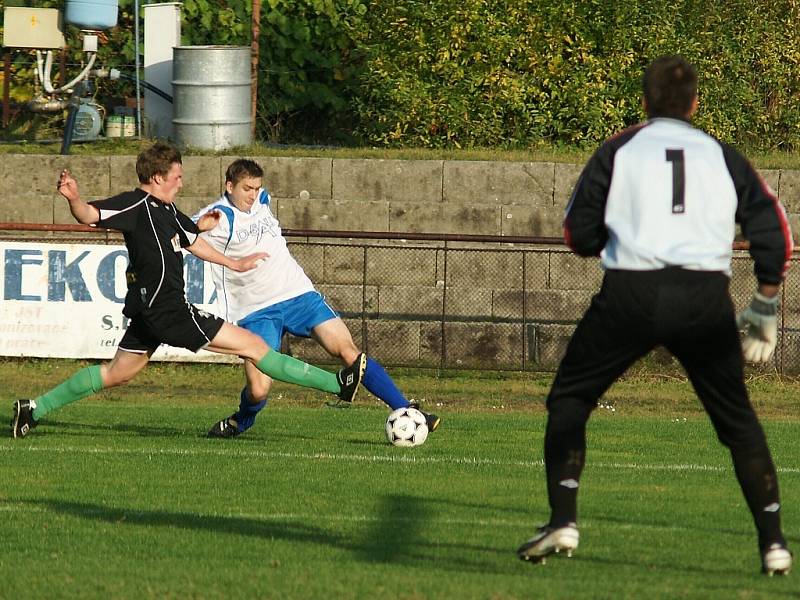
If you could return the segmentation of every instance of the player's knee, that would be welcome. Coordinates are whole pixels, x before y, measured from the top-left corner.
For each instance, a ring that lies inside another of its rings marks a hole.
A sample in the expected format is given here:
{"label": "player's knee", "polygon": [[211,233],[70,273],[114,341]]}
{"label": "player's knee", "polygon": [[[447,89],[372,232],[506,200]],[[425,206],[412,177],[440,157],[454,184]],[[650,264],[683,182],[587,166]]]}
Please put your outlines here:
{"label": "player's knee", "polygon": [[768,452],[766,437],[759,423],[755,422],[743,426],[717,431],[717,435],[720,442],[724,445],[729,448],[732,453],[743,456],[748,454],[759,455],[766,451]]}
{"label": "player's knee", "polygon": [[582,427],[588,420],[595,406],[595,404],[574,396],[564,396],[556,397],[550,396],[547,401],[548,417],[548,428],[553,431],[568,430],[577,426]]}
{"label": "player's knee", "polygon": [[255,404],[263,401],[267,399],[271,386],[271,379],[266,382],[251,382],[248,387],[248,390],[251,403]]}
{"label": "player's knee", "polygon": [[112,369],[110,363],[103,363],[100,367],[100,372],[102,383],[104,388],[113,387],[119,384],[116,375]]}
{"label": "player's knee", "polygon": [[[250,343],[261,351],[262,349],[266,354],[266,351],[272,349],[260,336],[248,331],[248,334],[250,338]],[[279,348],[275,348],[275,350],[279,350]]]}
{"label": "player's knee", "polygon": [[113,387],[123,385],[129,382],[133,379],[134,375],[126,374],[109,370],[106,376],[103,377],[103,384],[105,388]]}
{"label": "player's knee", "polygon": [[348,337],[348,338],[340,340],[332,350],[333,350],[332,354],[339,357],[342,363],[346,365],[349,365],[353,363],[361,352],[361,351],[352,339],[352,337]]}

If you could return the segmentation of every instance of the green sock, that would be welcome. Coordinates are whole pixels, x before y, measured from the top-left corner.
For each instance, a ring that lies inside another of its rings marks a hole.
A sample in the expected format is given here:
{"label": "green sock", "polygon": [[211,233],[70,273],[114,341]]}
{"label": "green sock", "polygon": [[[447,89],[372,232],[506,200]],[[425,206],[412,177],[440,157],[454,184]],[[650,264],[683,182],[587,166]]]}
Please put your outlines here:
{"label": "green sock", "polygon": [[33,411],[33,418],[37,421],[51,411],[103,389],[103,385],[100,365],[94,365],[83,369],[74,374],[68,379],[51,390],[35,399],[36,407]]}
{"label": "green sock", "polygon": [[273,350],[269,350],[255,365],[262,372],[275,379],[336,394],[340,392],[340,386],[334,374]]}

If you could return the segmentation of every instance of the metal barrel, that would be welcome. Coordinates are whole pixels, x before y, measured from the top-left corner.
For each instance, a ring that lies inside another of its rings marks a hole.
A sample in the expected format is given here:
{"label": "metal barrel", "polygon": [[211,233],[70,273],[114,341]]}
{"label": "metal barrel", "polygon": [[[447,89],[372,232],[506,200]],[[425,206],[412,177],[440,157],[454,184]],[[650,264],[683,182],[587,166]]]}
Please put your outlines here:
{"label": "metal barrel", "polygon": [[252,144],[251,123],[250,47],[228,46],[180,46],[173,49],[173,135],[177,143],[198,148],[218,150]]}

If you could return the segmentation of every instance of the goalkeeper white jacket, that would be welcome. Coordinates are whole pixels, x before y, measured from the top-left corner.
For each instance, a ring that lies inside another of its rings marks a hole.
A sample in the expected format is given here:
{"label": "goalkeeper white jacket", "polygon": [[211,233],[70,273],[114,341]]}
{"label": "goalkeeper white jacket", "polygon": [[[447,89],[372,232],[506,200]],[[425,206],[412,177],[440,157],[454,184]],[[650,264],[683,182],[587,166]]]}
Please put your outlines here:
{"label": "goalkeeper white jacket", "polygon": [[565,240],[574,251],[585,256],[600,255],[603,268],[637,271],[652,270],[673,266],[694,270],[730,273],[732,246],[738,221],[743,235],[750,243],[750,253],[755,262],[755,274],[760,282],[774,284],[782,281],[793,247],[792,237],[784,209],[766,183],[740,153],[684,121],[666,118],[655,118],[622,132],[606,141],[589,160],[580,177],[567,209],[564,224]]}

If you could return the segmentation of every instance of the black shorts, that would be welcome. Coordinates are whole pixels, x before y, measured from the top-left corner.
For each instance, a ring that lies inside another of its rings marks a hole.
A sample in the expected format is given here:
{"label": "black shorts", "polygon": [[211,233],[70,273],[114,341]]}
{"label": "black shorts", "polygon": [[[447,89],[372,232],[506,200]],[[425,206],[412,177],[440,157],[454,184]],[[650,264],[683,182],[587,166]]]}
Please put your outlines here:
{"label": "black shorts", "polygon": [[729,279],[724,273],[695,271],[678,268],[667,268],[654,271],[606,271],[602,286],[572,336],[548,397],[548,406],[566,396],[582,399],[594,405],[608,387],[634,363],[657,345],[662,345],[678,359],[686,371],[722,442],[729,446],[743,440],[752,440],[752,432],[761,430],[750,403],[744,381],[741,343],[732,301],[729,294]]}
{"label": "black shorts", "polygon": [[133,317],[119,345],[119,349],[135,353],[154,352],[161,343],[183,348],[196,352],[212,341],[225,322],[223,319],[199,309],[187,301],[143,311]]}

